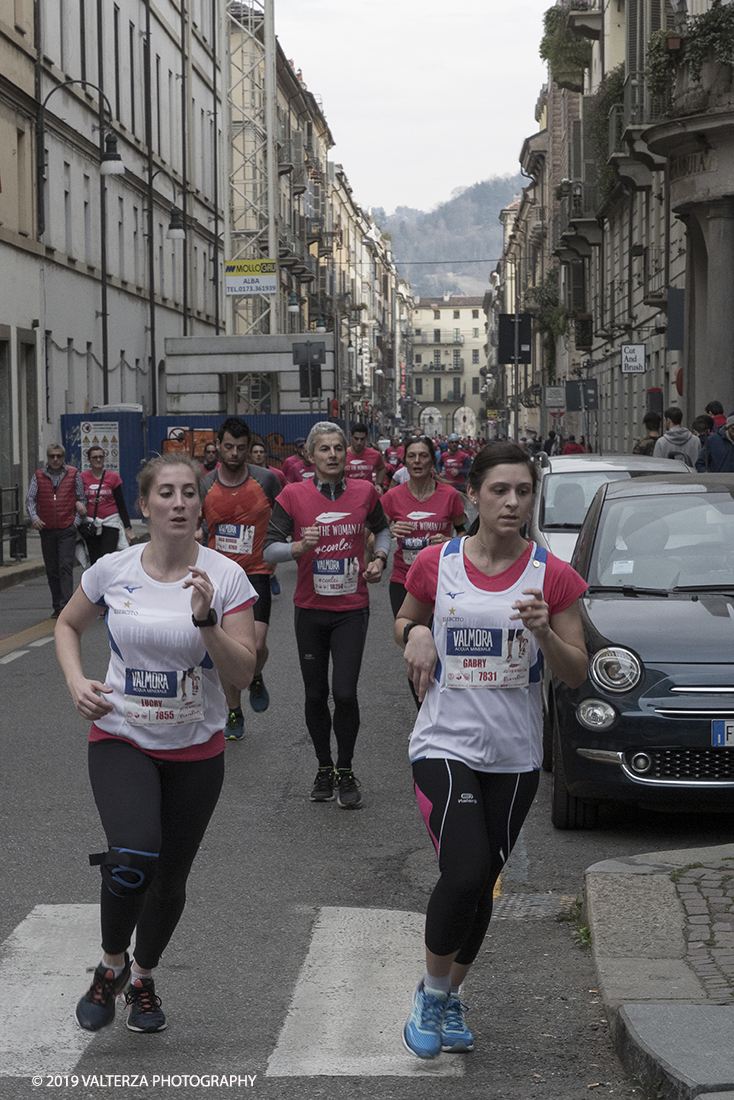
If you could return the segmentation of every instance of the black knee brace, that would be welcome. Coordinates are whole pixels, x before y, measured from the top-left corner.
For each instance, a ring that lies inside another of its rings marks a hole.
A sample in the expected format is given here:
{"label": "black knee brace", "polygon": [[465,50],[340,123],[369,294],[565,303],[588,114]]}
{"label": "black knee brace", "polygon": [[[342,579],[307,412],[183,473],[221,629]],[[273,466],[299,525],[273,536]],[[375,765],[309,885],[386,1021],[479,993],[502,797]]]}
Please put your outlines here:
{"label": "black knee brace", "polygon": [[111,892],[117,896],[126,897],[142,894],[148,887],[156,866],[158,853],[141,852],[122,848],[111,848],[106,852],[88,856],[90,865],[100,865],[103,880]]}

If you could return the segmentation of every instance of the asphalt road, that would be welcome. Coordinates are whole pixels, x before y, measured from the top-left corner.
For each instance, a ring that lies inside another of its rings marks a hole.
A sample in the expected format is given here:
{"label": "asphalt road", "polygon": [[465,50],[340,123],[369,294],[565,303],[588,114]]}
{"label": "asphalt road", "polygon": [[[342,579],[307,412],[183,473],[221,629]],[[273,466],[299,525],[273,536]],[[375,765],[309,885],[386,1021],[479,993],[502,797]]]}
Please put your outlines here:
{"label": "asphalt road", "polygon": [[[645,851],[721,842],[722,819],[610,811],[594,833],[561,833],[549,826],[549,777],[543,774],[537,802],[502,878],[495,919],[465,991],[477,1050],[466,1056],[442,1056],[434,1067],[410,1058],[399,1044],[399,1023],[408,1012],[412,985],[422,974],[421,916],[435,876],[433,852],[413,799],[406,745],[414,714],[399,649],[393,643],[387,586],[372,590],[373,610],[361,683],[362,727],[354,764],[364,794],[364,808],[353,813],[307,801],[316,765],[302,719],[302,688],[291,628],[295,567],[279,567],[283,594],[275,600],[266,679],[272,702],[265,715],[252,714],[245,698],[246,738],[228,746],[226,787],[191,877],[187,910],[156,977],[170,1025],[162,1035],[140,1036],[127,1031],[120,1011],[114,1025],[90,1039],[68,1030],[72,1012],[99,957],[96,932],[82,937],[80,961],[76,917],[95,929],[98,876],[85,857],[105,846],[86,776],[86,730],[68,698],[47,634],[1,659],[2,738],[0,888],[0,1100],[23,1100],[42,1091],[68,1097],[258,1096],[287,1100],[437,1097],[452,1087],[470,1100],[571,1100],[592,1095],[641,1100],[643,1093],[627,1078],[613,1053],[589,952],[578,945],[574,921],[560,919],[583,888],[583,870],[599,859]],[[11,636],[42,621],[48,612],[48,589],[42,579],[0,593],[1,633]],[[86,669],[103,679],[107,658],[106,629],[101,621],[83,639]],[[57,968],[70,971],[60,991],[51,992]],[[51,936],[43,941],[36,930],[47,925]]]}

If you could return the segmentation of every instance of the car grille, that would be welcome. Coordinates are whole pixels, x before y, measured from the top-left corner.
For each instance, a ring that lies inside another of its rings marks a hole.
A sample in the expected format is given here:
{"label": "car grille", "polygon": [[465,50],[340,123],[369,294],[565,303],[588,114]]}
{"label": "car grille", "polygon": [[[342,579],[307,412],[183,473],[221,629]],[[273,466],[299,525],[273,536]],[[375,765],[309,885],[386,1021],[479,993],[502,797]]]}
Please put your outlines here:
{"label": "car grille", "polygon": [[701,783],[734,782],[734,748],[708,749],[691,749],[674,748],[670,749],[643,749],[652,762],[648,770],[643,775],[631,766],[637,752],[625,752],[625,768],[636,780],[644,782],[662,782],[671,781]]}

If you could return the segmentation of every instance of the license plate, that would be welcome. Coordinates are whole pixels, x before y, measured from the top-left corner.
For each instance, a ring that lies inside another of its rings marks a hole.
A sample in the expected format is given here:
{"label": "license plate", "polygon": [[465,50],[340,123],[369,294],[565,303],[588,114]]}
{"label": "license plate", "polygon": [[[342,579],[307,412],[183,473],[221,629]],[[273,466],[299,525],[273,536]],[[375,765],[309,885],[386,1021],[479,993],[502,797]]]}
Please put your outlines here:
{"label": "license plate", "polygon": [[734,747],[734,719],[726,720],[712,720],[712,747]]}

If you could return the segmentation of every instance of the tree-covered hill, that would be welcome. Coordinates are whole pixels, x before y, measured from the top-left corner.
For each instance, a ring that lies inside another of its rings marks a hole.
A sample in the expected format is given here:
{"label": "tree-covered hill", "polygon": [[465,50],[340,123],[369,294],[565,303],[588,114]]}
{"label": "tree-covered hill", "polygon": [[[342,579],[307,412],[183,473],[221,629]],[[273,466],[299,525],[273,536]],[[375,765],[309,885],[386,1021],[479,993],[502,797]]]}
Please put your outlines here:
{"label": "tree-covered hill", "polygon": [[373,209],[372,213],[383,232],[392,234],[393,253],[401,275],[409,279],[413,293],[424,296],[437,296],[447,291],[457,294],[480,295],[487,289],[489,275],[502,253],[502,229],[499,219],[499,212],[517,197],[525,181],[520,175],[491,178],[467,188],[457,188],[449,200],[427,213],[405,206],[398,207],[394,214],[387,216],[382,208]]}

